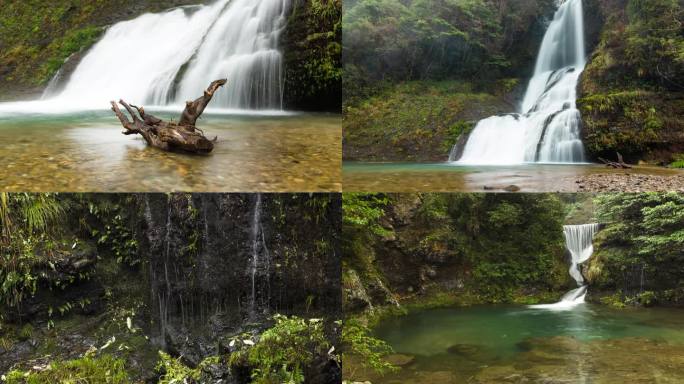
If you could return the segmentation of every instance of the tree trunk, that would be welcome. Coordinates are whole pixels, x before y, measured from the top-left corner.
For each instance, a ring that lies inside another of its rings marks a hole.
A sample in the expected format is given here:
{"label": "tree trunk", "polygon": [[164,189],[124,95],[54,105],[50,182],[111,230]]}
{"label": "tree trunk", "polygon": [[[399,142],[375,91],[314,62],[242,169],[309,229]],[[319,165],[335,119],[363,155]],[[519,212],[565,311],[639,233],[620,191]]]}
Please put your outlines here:
{"label": "tree trunk", "polygon": [[226,78],[212,82],[202,96],[195,100],[186,102],[186,106],[178,123],[168,122],[146,113],[143,107],[127,104],[123,99],[118,102],[123,106],[131,117],[132,121],[120,110],[116,102],[111,102],[112,110],[126,130],[122,133],[126,135],[139,134],[144,138],[148,145],[169,151],[177,150],[194,153],[208,153],[212,151],[217,138],[210,140],[206,138],[201,130],[195,127],[196,122],[203,112],[206,106],[211,100],[215,92],[226,83]]}

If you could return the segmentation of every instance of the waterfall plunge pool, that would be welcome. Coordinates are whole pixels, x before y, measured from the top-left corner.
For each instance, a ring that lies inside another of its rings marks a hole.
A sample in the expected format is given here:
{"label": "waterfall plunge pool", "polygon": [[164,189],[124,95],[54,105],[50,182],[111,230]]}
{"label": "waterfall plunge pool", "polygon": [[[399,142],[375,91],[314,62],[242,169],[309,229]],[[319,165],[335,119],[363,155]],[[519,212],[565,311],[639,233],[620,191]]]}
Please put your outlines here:
{"label": "waterfall plunge pool", "polygon": [[638,166],[628,170],[608,168],[601,164],[567,164],[529,163],[517,165],[490,166],[486,165],[455,165],[451,163],[382,163],[348,162],[344,161],[342,175],[345,191],[356,192],[482,192],[486,187],[493,188],[492,191],[502,191],[506,186],[515,185],[523,192],[582,192],[577,181],[583,176],[625,174],[666,177],[684,175],[684,171],[654,166]]}
{"label": "waterfall plunge pool", "polygon": [[[0,112],[0,157],[3,161],[0,177],[7,191],[130,191],[153,192],[184,191],[259,191],[263,192],[298,191],[339,191],[341,187],[341,119],[339,114],[285,113],[236,114],[228,111],[208,109],[197,124],[208,137],[218,136],[218,142],[213,152],[205,156],[171,153],[148,147],[140,135],[126,136],[121,133],[123,128],[110,110],[75,111],[60,114],[16,112]],[[148,110],[164,119],[178,119],[179,113],[167,108]]]}
{"label": "waterfall plunge pool", "polygon": [[684,378],[684,309],[645,308],[617,310],[594,304],[581,304],[568,311],[552,311],[521,306],[487,305],[469,307],[426,310],[384,320],[375,328],[375,336],[389,343],[404,362],[408,362],[399,372],[380,375],[364,370],[353,355],[344,361],[345,379],[368,380],[374,383],[479,383],[512,382],[576,383],[645,382],[682,382]]}

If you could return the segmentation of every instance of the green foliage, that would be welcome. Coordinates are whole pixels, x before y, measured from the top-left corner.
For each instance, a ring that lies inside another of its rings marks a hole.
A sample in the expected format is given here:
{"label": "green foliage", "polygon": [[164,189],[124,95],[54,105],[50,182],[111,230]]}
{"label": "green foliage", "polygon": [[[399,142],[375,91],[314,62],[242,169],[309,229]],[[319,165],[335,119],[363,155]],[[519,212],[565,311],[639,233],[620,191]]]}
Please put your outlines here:
{"label": "green foliage", "polygon": [[412,0],[399,2],[390,0],[359,0],[346,7],[344,21],[344,37],[345,77],[352,80],[345,84],[345,91],[353,96],[363,93],[362,89],[376,82],[456,78],[479,79],[489,79],[518,70],[526,61],[535,59],[521,43],[522,36],[529,39],[531,29],[542,24],[544,16],[550,15],[554,5],[552,1],[544,0],[531,1],[522,4],[518,1],[456,0]]}
{"label": "green foliage", "polygon": [[681,257],[684,252],[684,196],[677,193],[644,193],[642,194],[603,194],[596,197],[595,202],[599,220],[611,223],[599,233],[597,251],[596,255],[601,264],[601,275],[596,283],[607,288],[624,288],[625,293],[639,291],[628,301],[645,305],[652,303],[661,292],[680,286],[683,282],[680,272],[684,266],[684,261]]}
{"label": "green foliage", "polygon": [[35,269],[48,265],[53,257],[55,250],[55,243],[52,235],[57,232],[53,226],[63,220],[66,207],[65,203],[58,200],[54,194],[0,193],[0,224],[2,232],[0,238],[0,301],[9,306],[17,307],[25,297],[33,295],[36,290],[39,277]]}
{"label": "green foliage", "polygon": [[313,0],[304,2],[296,2],[288,21],[288,26],[285,31],[284,46],[285,61],[286,103],[297,105],[309,109],[317,109],[322,108],[338,110],[340,105],[342,71],[341,67],[342,37],[342,0]]}
{"label": "green foliage", "polygon": [[59,384],[93,383],[112,384],[128,384],[133,382],[129,377],[125,369],[125,362],[110,355],[103,355],[99,357],[92,357],[88,356],[78,359],[60,362],[51,362],[49,369],[39,372],[29,371],[13,370],[6,375],[6,384]]}
{"label": "green foliage", "polygon": [[619,291],[611,295],[602,297],[601,298],[600,300],[602,304],[610,306],[616,308],[623,308],[627,306],[624,302],[622,293]]}
{"label": "green foliage", "polygon": [[230,355],[229,364],[233,367],[248,365],[251,369],[252,381],[257,384],[296,383],[304,383],[304,370],[312,364],[316,358],[326,355],[330,348],[330,344],[324,333],[322,320],[318,319],[304,319],[294,316],[274,315],[275,325],[264,332],[256,343],[245,343],[244,340],[234,339],[239,349]]}
{"label": "green foliage", "polygon": [[384,357],[394,352],[391,346],[384,341],[371,336],[368,328],[357,321],[353,320],[349,320],[344,323],[342,334],[342,340],[344,349],[343,360],[345,355],[352,354],[359,357],[362,365],[375,371],[381,374],[388,372],[394,372],[400,369],[383,359]]}
{"label": "green foliage", "polygon": [[627,60],[627,64],[633,67],[639,77],[661,83],[666,88],[674,87],[680,89],[684,86],[684,28],[682,24],[684,17],[684,6],[679,0],[630,0],[627,7],[629,23],[625,31],[626,39],[625,56]]}
{"label": "green foliage", "polygon": [[[415,289],[414,281],[397,281],[396,275],[405,269],[409,280],[417,277],[415,271],[421,265],[430,265],[432,259],[449,268],[451,279],[463,275],[462,293],[477,296],[476,302],[505,302],[520,301],[520,289],[533,286],[543,291],[558,291],[568,279],[564,253],[562,226],[565,215],[564,205],[556,194],[419,194],[390,196],[387,210],[401,216],[410,211],[412,216],[401,218],[402,226],[396,228],[393,237],[402,254],[412,255],[412,258],[386,260],[382,239],[367,229],[345,227],[345,265],[357,272],[362,285],[377,289],[377,282],[387,278],[376,264],[392,266],[392,280],[386,286],[399,286],[410,285]],[[469,299],[447,295],[443,297],[445,303],[461,303]]]}
{"label": "green foliage", "polygon": [[343,194],[343,225],[353,228],[368,230],[373,234],[382,236],[388,234],[388,230],[384,228],[379,224],[379,220],[385,213],[384,208],[389,202],[388,198],[382,194],[371,195],[352,193]]}
{"label": "green foliage", "polygon": [[130,216],[131,214],[127,206],[132,203],[130,196],[122,201],[98,200],[91,200],[86,202],[88,208],[88,212],[95,218],[96,223],[87,224],[93,237],[97,239],[97,244],[113,254],[118,263],[123,263],[130,266],[134,266],[140,263],[138,256],[138,246]]}
{"label": "green foliage", "polygon": [[672,168],[676,168],[680,169],[684,168],[684,154],[675,154],[673,157],[674,161],[668,165]]}
{"label": "green foliage", "polygon": [[669,152],[679,152],[682,144],[680,134],[684,126],[684,120],[680,112],[684,107],[680,94],[684,86],[684,36],[682,22],[684,9],[681,0],[628,0],[623,2],[597,2],[599,9],[593,12],[603,13],[605,20],[599,42],[581,78],[580,89],[581,99],[577,101],[584,122],[585,146],[591,157],[614,155],[614,151],[619,151],[630,161],[642,160],[666,164],[672,161]]}
{"label": "green foliage", "polygon": [[219,356],[213,356],[206,358],[195,368],[191,368],[182,363],[180,358],[174,358],[162,351],[158,351],[159,359],[156,369],[161,375],[158,384],[173,384],[180,383],[199,382],[203,371],[207,366],[212,365],[219,364],[221,360]]}

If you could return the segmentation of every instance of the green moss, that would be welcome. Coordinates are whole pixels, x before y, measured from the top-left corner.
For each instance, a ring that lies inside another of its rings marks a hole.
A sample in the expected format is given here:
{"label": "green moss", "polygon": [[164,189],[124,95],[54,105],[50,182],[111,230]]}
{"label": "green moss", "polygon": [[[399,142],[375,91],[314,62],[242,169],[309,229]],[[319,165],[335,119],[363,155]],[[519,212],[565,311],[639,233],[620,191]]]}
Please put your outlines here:
{"label": "green moss", "polygon": [[304,2],[296,2],[293,7],[283,39],[285,67],[285,103],[289,108],[304,109],[321,109],[339,111],[341,100],[342,65],[341,67],[342,5],[342,0],[313,0]]}
{"label": "green moss", "polygon": [[474,90],[470,83],[459,81],[423,81],[419,82],[408,82],[390,86],[378,94],[354,104],[346,104],[344,108],[343,127],[345,159],[413,161],[445,160],[451,147],[462,133],[471,130],[479,116],[493,115],[509,108],[499,97],[489,93]]}
{"label": "green moss", "polygon": [[29,90],[34,90],[47,83],[70,55],[90,46],[99,38],[105,26],[135,16],[129,12],[133,9],[141,12],[150,11],[158,11],[182,4],[197,3],[193,0],[35,0],[31,1],[16,1],[3,3],[3,10],[0,14],[0,34],[2,41],[0,52],[0,98],[16,97],[13,93],[20,95]]}
{"label": "green moss", "polygon": [[684,103],[681,85],[684,81],[684,40],[680,32],[680,21],[684,7],[675,0],[631,0],[623,2],[604,2],[599,6],[606,18],[599,41],[581,77],[579,105],[582,115],[586,149],[591,157],[606,156],[614,157],[617,150],[631,162],[642,161],[664,164],[672,162],[671,153],[680,151],[684,142],[680,134],[684,128],[684,120],[681,113]]}
{"label": "green moss", "polygon": [[48,55],[45,62],[40,68],[36,80],[40,84],[48,82],[52,77],[61,67],[66,59],[72,54],[90,46],[98,40],[102,33],[102,28],[90,26],[83,28],[70,31],[64,36],[53,40],[48,46],[46,50]]}
{"label": "green moss", "polygon": [[669,111],[670,105],[663,105],[658,95],[651,92],[636,90],[606,94],[595,94],[579,99],[578,104],[584,120],[584,128],[586,132],[585,143],[587,149],[590,153],[599,154],[609,151],[616,151],[626,154],[643,154],[655,145],[659,145],[666,138],[668,133],[666,128],[682,124],[676,114],[667,119],[666,115]]}
{"label": "green moss", "polygon": [[29,371],[13,370],[6,375],[6,384],[12,384],[78,383],[93,383],[126,384],[132,383],[125,369],[125,364],[123,360],[115,358],[110,355],[103,355],[99,357],[91,357],[87,356],[79,359],[51,363],[49,369],[39,372]]}

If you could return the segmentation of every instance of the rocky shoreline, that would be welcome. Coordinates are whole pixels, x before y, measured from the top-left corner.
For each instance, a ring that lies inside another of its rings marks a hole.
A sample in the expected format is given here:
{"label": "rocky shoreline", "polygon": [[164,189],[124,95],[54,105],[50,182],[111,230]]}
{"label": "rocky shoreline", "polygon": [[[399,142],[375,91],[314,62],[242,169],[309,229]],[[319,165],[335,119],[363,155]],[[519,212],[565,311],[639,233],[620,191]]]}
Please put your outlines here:
{"label": "rocky shoreline", "polygon": [[626,172],[624,173],[600,174],[596,174],[581,176],[576,179],[577,191],[582,192],[643,192],[647,191],[658,192],[666,192],[671,191],[684,192],[684,174],[668,176],[656,175],[637,174]]}

